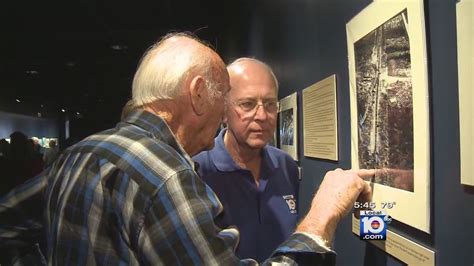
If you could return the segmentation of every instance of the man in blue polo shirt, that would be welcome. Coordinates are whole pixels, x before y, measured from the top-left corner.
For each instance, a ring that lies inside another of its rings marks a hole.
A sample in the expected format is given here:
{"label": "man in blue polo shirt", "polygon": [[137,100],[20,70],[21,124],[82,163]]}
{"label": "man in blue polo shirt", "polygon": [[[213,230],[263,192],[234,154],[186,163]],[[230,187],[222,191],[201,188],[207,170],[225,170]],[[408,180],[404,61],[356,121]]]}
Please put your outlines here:
{"label": "man in blue polo shirt", "polygon": [[288,154],[267,144],[273,137],[276,124],[278,109],[278,101],[277,97],[278,85],[277,79],[270,68],[264,63],[252,58],[240,58],[227,67],[230,78],[231,89],[226,99],[226,111],[224,119],[228,126],[215,138],[215,145],[212,150],[203,152],[193,158],[200,166],[198,171],[201,177],[216,193],[224,206],[224,213],[218,218],[218,225],[224,227],[232,225],[237,226],[240,232],[240,241],[236,254],[242,258],[251,257],[261,261],[267,258],[275,248],[294,232],[296,226],[298,214],[297,206],[298,192],[298,172],[296,163]]}

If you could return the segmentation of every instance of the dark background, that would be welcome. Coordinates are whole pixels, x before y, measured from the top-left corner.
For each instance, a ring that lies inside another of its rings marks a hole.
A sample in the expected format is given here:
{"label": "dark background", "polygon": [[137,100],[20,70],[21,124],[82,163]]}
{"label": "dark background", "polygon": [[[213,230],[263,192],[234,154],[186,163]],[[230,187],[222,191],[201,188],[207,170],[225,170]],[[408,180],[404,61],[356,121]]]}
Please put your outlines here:
{"label": "dark background", "polygon": [[118,121],[122,107],[130,96],[132,78],[142,54],[163,35],[172,31],[189,31],[206,40],[228,61],[243,54],[247,45],[250,5],[245,1],[232,2],[212,0],[187,1],[183,0],[144,1],[108,0],[40,1],[26,0],[22,1],[3,1],[0,5],[0,27],[1,31],[0,54],[0,110],[36,116],[63,118],[67,115],[71,121],[71,138],[80,139],[94,132],[111,127]]}
{"label": "dark background", "polygon": [[[172,30],[189,30],[213,44],[226,62],[241,56],[255,56],[271,65],[280,81],[280,98],[336,73],[338,86],[339,161],[335,162],[306,158],[300,149],[299,156],[303,174],[299,201],[301,213],[307,211],[314,191],[320,183],[325,172],[335,168],[350,168],[350,119],[346,32],[345,24],[368,4],[370,0],[301,0],[215,1],[211,0],[191,1],[107,1],[78,0],[45,2],[37,1],[4,1],[0,6],[0,24],[2,35],[0,45],[0,111],[36,115],[40,111],[43,117],[52,117],[61,121],[67,115],[71,121],[71,136],[79,139],[93,132],[113,126],[118,121],[121,108],[130,95],[132,77],[142,54],[158,37]],[[425,8],[428,55],[431,128],[431,234],[426,234],[402,224],[396,224],[394,230],[434,250],[437,265],[474,265],[474,188],[460,184],[459,155],[459,134],[455,0],[425,0]],[[338,253],[338,265],[404,265],[351,233],[351,219],[346,217],[336,231],[335,248]],[[299,107],[299,132],[302,132],[302,113]],[[298,140],[301,148],[303,139]]]}

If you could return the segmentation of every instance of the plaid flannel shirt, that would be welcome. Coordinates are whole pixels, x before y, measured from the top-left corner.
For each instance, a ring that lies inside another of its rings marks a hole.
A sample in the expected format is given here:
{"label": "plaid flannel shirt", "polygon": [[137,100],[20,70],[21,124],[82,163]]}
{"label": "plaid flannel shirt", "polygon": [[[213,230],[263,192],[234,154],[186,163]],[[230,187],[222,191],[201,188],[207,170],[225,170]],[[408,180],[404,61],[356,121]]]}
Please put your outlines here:
{"label": "plaid flannel shirt", "polygon": [[[238,231],[234,228],[220,229],[214,223],[214,218],[224,210],[215,193],[203,183],[194,170],[194,164],[189,156],[181,147],[165,122],[160,118],[146,111],[135,111],[114,128],[90,136],[62,153],[51,167],[38,176],[14,190],[0,200],[0,239],[3,246],[16,242],[39,242],[45,235],[46,243],[46,259],[48,264],[59,265],[75,264],[100,265],[232,265],[237,264],[252,265],[257,264],[253,259],[238,260],[233,251],[238,243]],[[335,264],[335,253],[324,249],[308,236],[296,233],[280,246],[265,263],[304,264]]]}

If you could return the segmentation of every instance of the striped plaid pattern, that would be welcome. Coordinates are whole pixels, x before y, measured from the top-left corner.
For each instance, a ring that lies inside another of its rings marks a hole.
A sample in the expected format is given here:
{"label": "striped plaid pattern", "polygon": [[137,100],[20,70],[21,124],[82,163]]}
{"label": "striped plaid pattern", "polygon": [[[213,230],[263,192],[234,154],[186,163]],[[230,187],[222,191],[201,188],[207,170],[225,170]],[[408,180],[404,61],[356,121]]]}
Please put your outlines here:
{"label": "striped plaid pattern", "polygon": [[[201,181],[194,170],[194,163],[178,143],[165,122],[153,114],[143,111],[136,111],[114,128],[88,137],[64,152],[51,168],[10,193],[0,201],[0,238],[5,245],[13,240],[31,241],[41,237],[41,230],[46,231],[47,261],[53,265],[142,265],[204,265],[257,264],[252,260],[239,261],[235,256],[233,250],[238,240],[238,230],[231,228],[222,230],[214,224],[214,219],[223,209],[215,193]],[[275,257],[266,262],[293,264],[300,258],[322,254],[316,243],[305,235],[295,234],[275,252]]]}

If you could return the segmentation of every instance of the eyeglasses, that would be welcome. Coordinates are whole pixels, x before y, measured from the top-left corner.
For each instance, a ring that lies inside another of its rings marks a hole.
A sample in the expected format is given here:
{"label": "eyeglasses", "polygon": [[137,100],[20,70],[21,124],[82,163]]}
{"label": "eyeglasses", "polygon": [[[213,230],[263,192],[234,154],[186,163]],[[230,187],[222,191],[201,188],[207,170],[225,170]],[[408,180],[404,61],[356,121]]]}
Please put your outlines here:
{"label": "eyeglasses", "polygon": [[241,110],[249,115],[251,115],[255,114],[258,109],[259,106],[262,106],[265,112],[273,114],[278,112],[279,110],[279,102],[274,100],[266,101],[259,103],[259,101],[254,100],[250,99],[247,99],[238,101],[234,102],[228,100],[228,101],[241,109]]}

